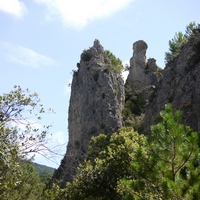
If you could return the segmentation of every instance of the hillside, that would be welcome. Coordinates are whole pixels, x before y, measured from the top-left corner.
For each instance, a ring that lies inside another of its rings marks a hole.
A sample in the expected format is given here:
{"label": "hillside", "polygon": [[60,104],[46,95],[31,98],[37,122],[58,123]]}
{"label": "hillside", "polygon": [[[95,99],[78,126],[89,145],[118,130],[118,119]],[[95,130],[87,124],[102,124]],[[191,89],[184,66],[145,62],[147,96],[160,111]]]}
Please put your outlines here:
{"label": "hillside", "polygon": [[51,174],[56,170],[54,168],[44,165],[43,165],[36,163],[32,162],[32,164],[35,168],[37,172],[39,175],[40,176],[45,173]]}

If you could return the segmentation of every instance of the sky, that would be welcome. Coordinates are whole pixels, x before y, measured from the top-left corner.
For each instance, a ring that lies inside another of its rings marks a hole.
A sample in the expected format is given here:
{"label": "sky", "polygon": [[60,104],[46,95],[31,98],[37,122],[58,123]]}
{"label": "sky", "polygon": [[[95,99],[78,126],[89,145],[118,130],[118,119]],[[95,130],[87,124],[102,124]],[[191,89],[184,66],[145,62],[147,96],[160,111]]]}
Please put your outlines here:
{"label": "sky", "polygon": [[147,54],[147,58],[156,58],[158,67],[165,68],[164,56],[168,49],[168,41],[173,38],[176,32],[180,31],[184,32],[186,25],[192,22],[200,23],[200,17],[199,12],[200,4],[199,0],[122,0],[24,0],[0,0],[0,67],[1,71],[0,76],[0,96],[4,93],[8,93],[13,89],[14,85],[19,85],[24,89],[28,88],[32,92],[37,92],[45,108],[53,108],[56,114],[44,115],[43,123],[48,124],[52,124],[50,140],[52,146],[58,146],[57,152],[62,156],[55,155],[53,162],[36,154],[34,161],[43,164],[57,168],[62,158],[65,153],[68,139],[68,111],[70,96],[70,89],[69,85],[72,80],[73,70],[77,69],[76,65],[80,60],[80,55],[84,49],[87,49],[92,46],[95,39],[98,39],[104,48],[110,51],[124,62],[128,62],[133,54],[132,45],[138,40],[144,40],[148,45]]}

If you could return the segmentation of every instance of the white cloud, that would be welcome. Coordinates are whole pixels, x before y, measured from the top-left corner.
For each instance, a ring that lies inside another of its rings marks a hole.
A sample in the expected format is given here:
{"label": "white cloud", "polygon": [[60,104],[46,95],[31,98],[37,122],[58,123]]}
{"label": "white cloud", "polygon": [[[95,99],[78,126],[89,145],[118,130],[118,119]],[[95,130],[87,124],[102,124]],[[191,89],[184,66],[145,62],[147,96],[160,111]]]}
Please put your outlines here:
{"label": "white cloud", "polygon": [[129,5],[129,3],[135,0],[50,0],[33,0],[38,3],[44,4],[46,5],[48,9],[48,13],[47,18],[50,19],[56,17],[60,17],[67,26],[71,26],[77,28],[81,28],[85,26],[88,22],[97,18],[99,18],[111,15]]}
{"label": "white cloud", "polygon": [[59,145],[63,146],[63,144],[65,149],[66,147],[66,145],[68,141],[68,135],[62,131],[60,131],[53,133],[54,134],[48,136],[49,142],[50,140],[53,145],[54,143],[54,146]]}
{"label": "white cloud", "polygon": [[10,62],[14,62],[19,64],[22,65],[27,66],[31,68],[40,68],[42,67],[55,65],[55,61],[49,57],[46,56],[38,53],[28,48],[22,46],[9,44],[10,43],[0,42],[0,50],[2,50],[5,58]]}
{"label": "white cloud", "polygon": [[9,14],[13,15],[18,18],[20,18],[26,14],[27,13],[27,9],[24,3],[19,0],[0,0],[0,11],[2,11]]}

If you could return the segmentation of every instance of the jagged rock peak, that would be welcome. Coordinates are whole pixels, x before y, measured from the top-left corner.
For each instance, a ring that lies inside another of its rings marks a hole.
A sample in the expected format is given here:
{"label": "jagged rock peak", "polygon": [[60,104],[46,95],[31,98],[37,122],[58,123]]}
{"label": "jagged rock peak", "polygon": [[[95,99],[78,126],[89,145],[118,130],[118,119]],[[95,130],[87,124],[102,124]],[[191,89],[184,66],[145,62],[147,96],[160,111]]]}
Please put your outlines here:
{"label": "jagged rock peak", "polygon": [[107,134],[111,134],[117,131],[123,124],[122,115],[122,111],[124,104],[124,83],[121,74],[113,70],[111,65],[108,64],[112,62],[108,58],[106,53],[103,47],[98,40],[95,40],[93,46],[87,50],[84,50],[81,56],[80,64],[77,64],[78,70],[74,72],[71,88],[70,105],[69,104],[68,120],[69,140],[66,153],[58,169],[54,174],[52,181],[53,182],[60,179],[64,188],[66,181],[71,181],[73,177],[76,173],[76,169],[79,164],[83,162],[86,155],[89,142],[92,136],[96,136],[101,133]]}
{"label": "jagged rock peak", "polygon": [[104,51],[104,49],[102,45],[101,45],[99,40],[97,39],[95,39],[93,47],[96,49],[99,54],[103,53]]}
{"label": "jagged rock peak", "polygon": [[95,39],[95,40],[92,47],[88,49],[83,51],[81,55],[80,63],[77,64],[78,68],[83,67],[94,66],[98,65],[99,66],[103,66],[103,64],[110,64],[111,62],[108,58],[106,52],[105,52],[103,47],[98,39]]}

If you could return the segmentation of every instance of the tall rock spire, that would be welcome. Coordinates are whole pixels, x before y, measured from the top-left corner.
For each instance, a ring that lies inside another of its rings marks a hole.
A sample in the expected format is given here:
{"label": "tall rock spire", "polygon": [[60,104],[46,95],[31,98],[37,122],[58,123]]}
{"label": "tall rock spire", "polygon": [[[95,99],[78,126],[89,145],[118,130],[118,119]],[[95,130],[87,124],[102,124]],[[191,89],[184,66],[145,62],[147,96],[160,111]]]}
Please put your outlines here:
{"label": "tall rock spire", "polygon": [[133,126],[135,130],[143,132],[144,127],[143,125],[145,108],[149,101],[150,97],[154,92],[157,88],[162,77],[161,73],[159,73],[158,68],[156,64],[156,60],[154,58],[150,58],[146,61],[146,53],[148,46],[142,39],[133,43],[133,55],[130,60],[130,71],[127,78],[125,86],[126,90],[125,108],[123,114],[124,118],[124,122],[126,126]]}
{"label": "tall rock spire", "polygon": [[156,80],[160,77],[158,77],[156,61],[155,59],[151,58],[146,61],[146,51],[148,47],[148,45],[142,40],[140,40],[133,43],[133,55],[130,60],[130,72],[127,78],[126,85],[129,85],[134,93],[135,90],[143,90],[146,86],[155,85],[157,84],[158,80]]}
{"label": "tall rock spire", "polygon": [[54,174],[52,181],[53,182],[60,179],[62,182],[61,186],[63,187],[67,181],[71,181],[76,172],[77,166],[84,161],[85,156],[87,152],[88,144],[92,136],[97,136],[99,133],[110,134],[114,133],[123,124],[121,115],[124,104],[124,89],[123,80],[120,72],[116,72],[113,68],[112,64],[102,46],[98,40],[95,40],[93,45],[90,49],[82,51],[80,63],[77,64],[78,70],[74,72],[71,88],[71,95],[70,99],[68,124],[69,126],[69,140],[66,153],[59,167]]}

